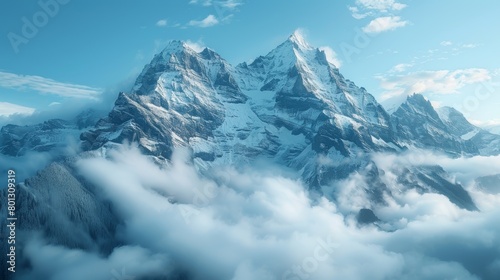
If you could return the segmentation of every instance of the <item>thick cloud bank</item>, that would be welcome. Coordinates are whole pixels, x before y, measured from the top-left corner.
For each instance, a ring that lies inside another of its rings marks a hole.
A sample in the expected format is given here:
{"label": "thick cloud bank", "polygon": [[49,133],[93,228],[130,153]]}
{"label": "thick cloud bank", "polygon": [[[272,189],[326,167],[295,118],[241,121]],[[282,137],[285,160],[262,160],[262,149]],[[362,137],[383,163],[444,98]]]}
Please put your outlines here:
{"label": "thick cloud bank", "polygon": [[[340,196],[337,205],[325,198],[312,200],[301,182],[274,168],[236,170],[230,167],[213,170],[210,176],[201,176],[183,152],[176,152],[171,166],[160,168],[134,148],[124,147],[118,150],[110,150],[105,157],[81,159],[78,163],[79,172],[103,191],[123,222],[116,237],[124,243],[106,257],[97,254],[50,245],[37,238],[27,244],[24,253],[30,261],[33,268],[29,273],[19,274],[19,279],[182,279],[169,277],[173,274],[195,280],[306,279],[494,279],[500,274],[500,203],[500,196],[482,193],[471,185],[469,189],[482,211],[470,212],[458,208],[445,197],[437,194],[420,194],[410,189],[397,193],[388,206],[381,206],[373,210],[382,221],[379,226],[358,226],[353,215],[347,214],[357,184],[348,180],[349,187],[337,192]],[[374,160],[388,169],[400,159],[384,154]],[[459,162],[450,160],[448,167],[461,171]],[[363,175],[358,176],[349,180],[363,181]],[[499,160],[478,158],[470,160]],[[464,166],[471,164],[463,159]]]}

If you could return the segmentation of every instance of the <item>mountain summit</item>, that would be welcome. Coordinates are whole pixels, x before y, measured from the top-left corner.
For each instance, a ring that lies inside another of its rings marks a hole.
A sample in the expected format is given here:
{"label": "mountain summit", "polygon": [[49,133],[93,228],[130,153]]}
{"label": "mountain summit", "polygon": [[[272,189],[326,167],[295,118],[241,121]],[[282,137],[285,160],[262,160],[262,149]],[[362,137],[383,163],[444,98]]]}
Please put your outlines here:
{"label": "mountain summit", "polygon": [[301,30],[296,30],[289,36],[288,40],[296,45],[298,48],[303,49],[313,49],[313,47],[311,47],[305,39],[303,35]]}
{"label": "mountain summit", "polygon": [[347,157],[361,152],[392,149],[397,146],[393,140],[389,116],[373,96],[342,76],[337,68],[327,60],[324,52],[309,45],[297,30],[284,42],[266,55],[258,57],[250,64],[241,64],[235,68],[209,48],[198,53],[179,41],[173,41],[147,65],[137,79],[130,93],[121,93],[112,111],[107,118],[101,120],[93,131],[82,134],[85,149],[96,149],[104,145],[126,141],[138,141],[142,151],[157,157],[168,159],[174,147],[185,146],[193,149],[195,158],[206,162],[223,163],[236,161],[249,162],[259,157],[269,158],[288,166],[304,167],[310,154],[336,154]]}

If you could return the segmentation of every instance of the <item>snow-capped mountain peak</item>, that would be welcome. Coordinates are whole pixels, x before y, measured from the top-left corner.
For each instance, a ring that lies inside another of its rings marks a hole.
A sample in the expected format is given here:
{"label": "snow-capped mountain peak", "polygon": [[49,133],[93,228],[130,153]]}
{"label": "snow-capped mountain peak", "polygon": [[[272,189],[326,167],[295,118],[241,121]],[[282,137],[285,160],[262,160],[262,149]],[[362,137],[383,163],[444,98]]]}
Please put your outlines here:
{"label": "snow-capped mountain peak", "polygon": [[314,49],[306,40],[303,35],[301,30],[296,30],[292,33],[293,34],[289,36],[288,41],[292,43],[297,49],[306,50],[310,50]]}
{"label": "snow-capped mountain peak", "polygon": [[241,75],[240,83],[245,90],[253,90],[272,91],[276,92],[277,106],[288,111],[322,110],[326,108],[333,114],[337,114],[362,121],[384,126],[388,126],[388,116],[383,109],[370,94],[342,76],[336,66],[329,62],[324,51],[312,47],[306,42],[299,32],[295,32],[283,43],[264,56],[259,57],[249,65],[240,65],[238,69]]}
{"label": "snow-capped mountain peak", "polygon": [[457,156],[481,154],[482,155],[494,155],[500,153],[500,149],[498,145],[500,138],[496,135],[492,134],[473,125],[466,119],[462,113],[451,107],[443,107],[435,109],[430,102],[422,94],[412,94],[391,116],[391,122],[398,135],[400,143],[406,142],[411,144],[403,144],[428,149],[436,150]]}
{"label": "snow-capped mountain peak", "polygon": [[176,40],[170,40],[164,48],[160,53],[163,54],[167,54],[176,53],[187,49],[193,51],[184,41]]}
{"label": "snow-capped mountain peak", "polygon": [[495,155],[500,153],[500,135],[492,133],[492,132],[476,126],[470,123],[461,112],[452,107],[443,107],[437,109],[438,114],[447,127],[450,132],[466,142],[471,143],[478,148],[480,154],[485,155]]}

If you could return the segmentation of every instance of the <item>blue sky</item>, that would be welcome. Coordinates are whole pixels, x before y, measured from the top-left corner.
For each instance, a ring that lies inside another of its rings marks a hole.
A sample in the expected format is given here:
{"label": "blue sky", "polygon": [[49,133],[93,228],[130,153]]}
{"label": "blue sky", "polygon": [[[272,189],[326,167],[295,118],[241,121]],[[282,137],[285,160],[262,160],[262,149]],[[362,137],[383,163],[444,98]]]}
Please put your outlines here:
{"label": "blue sky", "polygon": [[121,0],[98,1],[56,0],[35,1],[1,1],[0,6],[0,115],[5,116],[17,112],[28,114],[34,111],[56,110],[66,105],[102,99],[103,92],[112,91],[135,77],[146,63],[171,39],[182,39],[197,47],[209,46],[233,64],[251,60],[266,53],[283,41],[296,29],[302,30],[311,45],[328,48],[333,59],[338,62],[341,72],[359,86],[363,86],[387,107],[412,92],[422,93],[437,106],[454,106],[477,124],[500,124],[500,57],[495,52],[500,49],[500,40],[495,29],[500,25],[500,1],[364,0],[271,1],[257,0],[149,0],[143,1]]}

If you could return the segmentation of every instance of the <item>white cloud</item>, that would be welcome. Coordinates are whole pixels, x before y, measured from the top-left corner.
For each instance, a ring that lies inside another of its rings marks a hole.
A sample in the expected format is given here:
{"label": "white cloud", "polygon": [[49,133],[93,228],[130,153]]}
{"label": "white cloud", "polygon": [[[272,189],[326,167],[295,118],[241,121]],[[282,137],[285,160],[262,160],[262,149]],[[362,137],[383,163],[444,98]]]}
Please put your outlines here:
{"label": "white cloud", "polygon": [[72,250],[64,247],[51,245],[44,242],[38,236],[29,241],[25,249],[27,254],[32,256],[31,260],[35,268],[28,273],[20,277],[20,279],[43,279],[47,272],[57,270],[57,276],[51,279],[71,279],[75,280],[98,279],[107,279],[132,280],[138,277],[150,277],[154,276],[158,277],[165,276],[165,272],[170,272],[172,266],[168,259],[165,255],[154,254],[147,250],[138,246],[129,246],[117,247],[113,251],[107,258],[85,251],[76,249]]}
{"label": "white cloud", "polygon": [[[324,198],[311,199],[301,181],[285,177],[281,172],[222,167],[210,173],[213,178],[201,177],[193,165],[176,151],[171,165],[160,169],[135,148],[122,147],[117,150],[109,149],[105,157],[83,158],[75,165],[79,173],[106,195],[106,201],[110,203],[121,221],[117,234],[126,242],[107,257],[35,241],[28,244],[25,250],[30,266],[19,279],[50,279],[59,276],[63,279],[110,279],[110,271],[116,270],[131,277],[150,278],[172,271],[174,264],[183,268],[193,280],[210,279],[363,279],[493,279],[500,271],[498,264],[500,241],[497,237],[500,227],[498,222],[500,195],[487,196],[479,191],[471,193],[478,199],[487,200],[491,208],[486,207],[480,212],[471,212],[458,208],[442,195],[431,193],[422,194],[415,190],[402,187],[393,177],[396,169],[415,164],[410,154],[400,155],[375,154],[374,161],[385,171],[382,175],[392,192],[393,199],[373,209],[382,222],[380,227],[393,227],[394,231],[384,231],[372,226],[358,228],[353,213],[343,213],[340,208],[350,208],[352,204],[362,205],[363,186],[371,185],[362,174],[355,174],[346,180],[340,198],[335,203]],[[469,172],[472,164],[477,170],[487,166],[492,171],[499,171],[498,159],[480,157],[470,161],[458,161],[425,153],[420,164],[435,163],[436,159],[450,170]]]}
{"label": "white cloud", "polygon": [[431,101],[433,100],[430,101],[432,106],[435,108],[439,108],[444,106],[442,102],[438,101]]}
{"label": "white cloud", "polygon": [[191,20],[187,25],[200,27],[204,28],[213,26],[218,24],[219,22],[219,21],[214,15],[210,14],[204,19],[199,21],[195,20]]}
{"label": "white cloud", "polygon": [[372,10],[376,10],[382,12],[387,12],[392,10],[397,11],[401,10],[407,6],[407,5],[400,3],[397,2],[393,0],[356,0],[357,5],[366,9]]}
{"label": "white cloud", "polygon": [[362,19],[373,14],[371,13],[373,12],[369,12],[361,13],[359,8],[354,6],[349,6],[348,8],[351,12],[352,16],[356,19]]}
{"label": "white cloud", "polygon": [[479,44],[476,44],[471,43],[467,44],[464,44],[463,43],[462,48],[475,48],[479,46]]}
{"label": "white cloud", "polygon": [[471,123],[484,129],[492,133],[500,135],[500,119],[498,118],[494,119],[480,120],[472,119],[468,119],[470,123]]}
{"label": "white cloud", "polygon": [[406,26],[409,22],[401,19],[401,17],[397,16],[387,16],[385,17],[381,17],[374,19],[367,25],[361,29],[366,33],[378,33],[386,31],[394,30],[398,28]]}
{"label": "white cloud", "polygon": [[239,6],[243,5],[243,1],[241,0],[222,0],[218,1],[208,0],[192,0],[188,3],[191,4],[197,4],[208,7],[209,6],[215,6],[220,7],[225,9],[229,9],[231,10],[236,8]]}
{"label": "white cloud", "polygon": [[158,20],[156,23],[156,26],[160,27],[164,27],[167,26],[167,20],[165,19],[160,19],[162,20]]}
{"label": "white cloud", "polygon": [[[206,18],[202,20],[192,20],[188,22],[187,26],[210,27],[222,23],[226,23],[230,21],[234,17],[234,13],[239,6],[243,5],[244,1],[242,0],[219,0],[215,1],[209,0],[190,0],[189,4],[201,5],[206,7],[211,6],[215,11],[215,15],[210,15]],[[182,26],[181,28],[186,28],[186,26]]]}
{"label": "white cloud", "polygon": [[214,3],[213,2],[212,0],[192,0],[188,3],[191,4],[200,4],[204,6],[210,6]]}
{"label": "white cloud", "polygon": [[500,119],[483,120],[479,120],[469,119],[470,122],[475,125],[478,126],[486,128],[494,126],[500,126]]}
{"label": "white cloud", "polygon": [[440,45],[445,46],[451,46],[453,43],[450,41],[442,41],[440,44]]}
{"label": "white cloud", "polygon": [[331,48],[327,46],[322,46],[324,47],[320,47],[319,49],[325,52],[326,57],[329,62],[333,64],[338,68],[340,68],[342,64],[341,60],[338,57],[337,53]]}
{"label": "white cloud", "polygon": [[28,107],[6,102],[0,102],[0,116],[10,116],[16,114],[27,115],[31,115],[35,110],[34,108]]}
{"label": "white cloud", "polygon": [[203,51],[206,47],[202,40],[201,39],[195,42],[190,40],[185,41],[186,45],[190,46],[189,47],[197,52],[199,52]]}
{"label": "white cloud", "polygon": [[408,6],[393,0],[356,0],[356,6],[348,6],[348,8],[354,18],[359,20],[368,17],[376,17],[369,22],[362,30],[366,33],[371,33],[373,34],[391,30],[406,26],[410,22],[400,19],[402,18],[393,14],[403,9]]}
{"label": "white cloud", "polygon": [[401,63],[396,65],[389,71],[392,72],[397,72],[397,73],[406,71],[409,67],[410,68],[414,66],[411,64],[405,63]]}
{"label": "white cloud", "polygon": [[404,96],[414,93],[423,93],[448,94],[457,93],[459,89],[469,84],[472,84],[487,81],[491,79],[491,75],[487,69],[475,68],[470,68],[466,69],[461,69],[452,71],[448,70],[428,71],[421,71],[409,73],[405,75],[393,75],[377,76],[381,83],[381,87],[385,90],[382,97],[383,101],[389,98],[405,95]]}
{"label": "white cloud", "polygon": [[356,6],[347,6],[352,15],[356,19],[362,19],[371,16],[386,14],[388,14],[392,12],[399,11],[406,7],[407,5],[397,2],[393,0],[356,0]]}
{"label": "white cloud", "polygon": [[239,6],[243,5],[243,1],[239,0],[228,0],[224,1],[221,1],[220,3],[222,7],[230,9],[233,9]]}
{"label": "white cloud", "polygon": [[98,88],[94,88],[82,85],[72,84],[59,82],[54,80],[38,76],[25,75],[21,75],[5,72],[0,72],[0,87],[19,90],[31,90],[46,94],[51,94],[66,97],[88,99],[96,99],[101,94],[102,90]]}
{"label": "white cloud", "polygon": [[442,167],[454,177],[454,178],[467,184],[471,183],[478,177],[500,174],[500,156],[480,156],[468,157],[450,158],[443,154],[439,154],[425,150],[415,149],[398,155],[378,154],[374,154],[373,159],[377,164],[380,167],[387,171],[388,168],[397,169],[406,168],[410,166],[427,166],[438,165]]}

